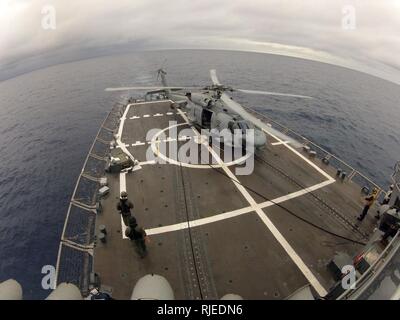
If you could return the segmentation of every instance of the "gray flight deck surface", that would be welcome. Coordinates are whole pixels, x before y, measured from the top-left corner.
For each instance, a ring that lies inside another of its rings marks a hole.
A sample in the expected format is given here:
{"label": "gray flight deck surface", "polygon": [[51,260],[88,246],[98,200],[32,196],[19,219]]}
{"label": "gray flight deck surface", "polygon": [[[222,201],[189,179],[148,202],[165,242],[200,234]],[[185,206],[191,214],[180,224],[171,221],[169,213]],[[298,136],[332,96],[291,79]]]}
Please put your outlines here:
{"label": "gray flight deck surface", "polygon": [[[295,217],[292,213],[327,230],[361,242],[366,242],[376,222],[370,213],[362,223],[355,223],[363,205],[359,186],[351,182],[336,181],[335,170],[317,159],[311,159],[301,149],[297,149],[270,135],[265,149],[256,152],[253,174],[247,176],[235,175],[235,165],[212,168],[206,164],[201,167],[189,167],[184,164],[156,164],[147,162],[146,153],[151,146],[147,132],[151,129],[165,129],[171,126],[170,120],[179,123],[178,131],[190,128],[180,110],[171,108],[170,101],[131,104],[124,123],[121,140],[133,156],[141,162],[141,169],[125,174],[107,174],[110,193],[102,202],[103,212],[97,215],[96,226],[105,225],[107,229],[107,243],[97,242],[94,251],[94,271],[99,274],[102,285],[112,288],[112,296],[117,299],[129,299],[135,284],[143,275],[155,273],[164,276],[172,286],[176,299],[218,299],[229,293],[237,294],[246,299],[283,299],[309,282],[321,296],[335,283],[326,266],[338,250],[354,256],[362,249],[361,245],[331,235]],[[133,214],[149,235],[148,256],[142,259],[137,255],[133,242],[123,238],[123,228],[120,215],[116,209],[120,191],[125,188],[134,205]],[[192,129],[192,138],[177,144],[196,143],[195,133]],[[200,146],[208,153],[208,142]],[[291,214],[282,208],[290,209]]]}

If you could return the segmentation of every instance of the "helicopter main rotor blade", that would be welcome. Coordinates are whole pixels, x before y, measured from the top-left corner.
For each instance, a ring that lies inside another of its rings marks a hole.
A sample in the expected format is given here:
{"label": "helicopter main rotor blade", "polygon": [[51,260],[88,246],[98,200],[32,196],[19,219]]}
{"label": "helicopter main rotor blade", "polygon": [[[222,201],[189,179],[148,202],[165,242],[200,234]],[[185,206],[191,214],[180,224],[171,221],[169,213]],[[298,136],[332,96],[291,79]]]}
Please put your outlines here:
{"label": "helicopter main rotor blade", "polygon": [[309,99],[313,99],[313,97],[301,95],[291,94],[274,92],[262,91],[255,90],[239,89],[233,89],[236,91],[251,94],[265,95],[280,96],[292,97],[299,98]]}
{"label": "helicopter main rotor blade", "polygon": [[105,91],[110,92],[120,91],[139,90],[147,90],[151,91],[156,90],[161,90],[165,89],[174,90],[182,90],[186,89],[191,90],[197,90],[201,88],[199,87],[169,87],[157,86],[155,87],[122,87],[110,88],[106,88]]}
{"label": "helicopter main rotor blade", "polygon": [[275,129],[263,122],[259,119],[245,110],[240,104],[233,100],[225,93],[221,94],[221,99],[231,111],[237,114],[254,125],[256,127],[283,140],[290,141],[294,147],[300,147],[301,144],[290,137]]}
{"label": "helicopter main rotor blade", "polygon": [[233,113],[237,114],[245,120],[247,120],[255,125],[255,126],[261,128],[259,129],[263,129],[267,126],[266,125],[254,116],[247,112],[240,104],[233,100],[225,93],[221,94],[221,99],[228,107]]}
{"label": "helicopter main rotor blade", "polygon": [[210,70],[210,76],[212,81],[214,85],[221,85],[221,84],[218,79],[217,74],[215,69],[211,69],[213,70]]}

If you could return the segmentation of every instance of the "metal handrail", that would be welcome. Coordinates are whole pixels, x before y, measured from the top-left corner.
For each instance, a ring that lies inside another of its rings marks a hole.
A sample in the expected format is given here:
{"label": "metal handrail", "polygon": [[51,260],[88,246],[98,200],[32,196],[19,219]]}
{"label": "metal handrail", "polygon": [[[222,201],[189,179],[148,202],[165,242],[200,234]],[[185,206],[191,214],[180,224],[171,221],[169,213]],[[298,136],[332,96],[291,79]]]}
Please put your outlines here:
{"label": "metal handrail", "polygon": [[[254,113],[263,118],[269,122],[271,122],[279,127],[281,132],[287,134],[289,133],[295,136],[299,141],[303,141],[303,145],[311,145],[320,151],[325,154],[324,158],[333,158],[341,164],[349,169],[349,176],[350,180],[356,175],[357,175],[364,179],[373,186],[379,189],[379,190],[383,190],[383,188],[366,176],[354,168],[349,164],[339,158],[325,149],[298,133],[280,123],[257,111],[246,107],[244,108],[248,111]],[[400,169],[400,166],[399,162],[398,165]]]}
{"label": "metal handrail", "polygon": [[395,185],[400,189],[400,161],[399,161],[395,164],[394,169],[394,173],[392,175],[392,179]]}
{"label": "metal handrail", "polygon": [[[361,283],[361,286],[369,277],[373,275],[377,265],[381,262],[384,262],[384,258],[386,257],[389,250],[393,245],[398,238],[400,238],[400,230],[398,230],[396,234],[392,239],[390,242],[384,249],[378,257],[375,262],[371,264],[369,268],[363,273],[359,279],[357,279],[355,285],[357,286],[358,283]],[[347,298],[348,296],[353,294],[357,289],[350,289],[352,288],[348,289],[340,295],[337,299],[338,300],[342,299],[346,297]]]}
{"label": "metal handrail", "polygon": [[[113,114],[113,107],[108,113],[101,125],[97,133],[95,138],[92,143],[88,153],[86,157],[78,179],[75,185],[74,190],[71,197],[67,213],[64,223],[63,229],[61,235],[59,247],[57,257],[55,272],[55,286],[57,286],[59,272],[61,257],[62,247],[64,243],[65,238],[65,234],[68,223],[72,205],[75,204],[74,199],[81,179],[84,174],[84,168],[85,168],[91,153],[95,145],[96,141],[101,140],[97,137],[99,137],[100,133],[109,117]],[[95,207],[91,208],[85,205],[79,203],[79,206],[89,211],[92,209],[95,209]]]}
{"label": "metal handrail", "polygon": [[[260,116],[262,120],[267,121],[278,127],[276,129],[287,135],[289,134],[293,136],[300,142],[302,141],[304,146],[309,145],[318,150],[324,155],[324,158],[329,159],[333,158],[342,165],[346,167],[350,172],[348,178],[350,181],[356,174],[362,178],[367,182],[381,191],[384,189],[365,175],[361,173],[350,165],[310,140],[289,128],[261,113],[252,109],[244,107],[250,112]],[[374,275],[381,262],[384,262],[384,260],[391,251],[394,245],[400,238],[400,229],[387,246],[386,246],[377,259],[361,276],[356,282],[356,285],[360,283],[360,287],[372,276]],[[395,171],[392,176],[394,183],[400,183],[400,181],[396,181],[400,176],[400,161],[395,164]],[[350,296],[355,293],[354,289],[347,289],[344,293],[337,298],[339,300]]]}

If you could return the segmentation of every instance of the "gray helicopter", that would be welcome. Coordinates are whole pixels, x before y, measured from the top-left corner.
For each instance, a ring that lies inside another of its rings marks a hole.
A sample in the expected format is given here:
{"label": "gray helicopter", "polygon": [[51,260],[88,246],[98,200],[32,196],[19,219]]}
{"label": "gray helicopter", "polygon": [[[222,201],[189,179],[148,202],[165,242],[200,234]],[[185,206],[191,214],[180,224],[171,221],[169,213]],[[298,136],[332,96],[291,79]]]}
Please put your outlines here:
{"label": "gray helicopter", "polygon": [[[227,141],[226,135],[221,136],[221,132],[227,131],[233,133],[238,131],[242,133],[240,144],[241,147],[251,144],[255,149],[264,147],[267,141],[265,131],[269,131],[271,128],[251,114],[246,111],[240,104],[236,102],[229,96],[227,92],[241,92],[251,94],[271,95],[298,98],[312,99],[311,97],[300,95],[272,92],[254,90],[238,89],[223,85],[219,81],[215,70],[210,70],[210,74],[213,85],[204,87],[173,87],[168,85],[166,77],[166,72],[162,69],[158,69],[158,77],[161,77],[162,87],[130,87],[108,88],[105,91],[146,90],[151,90],[146,93],[146,99],[153,99],[153,97],[169,99],[186,112],[189,121],[194,125],[203,129],[208,129],[209,137],[223,143],[234,146],[238,146],[236,141],[231,140]],[[251,130],[252,134],[251,137],[246,133]]]}

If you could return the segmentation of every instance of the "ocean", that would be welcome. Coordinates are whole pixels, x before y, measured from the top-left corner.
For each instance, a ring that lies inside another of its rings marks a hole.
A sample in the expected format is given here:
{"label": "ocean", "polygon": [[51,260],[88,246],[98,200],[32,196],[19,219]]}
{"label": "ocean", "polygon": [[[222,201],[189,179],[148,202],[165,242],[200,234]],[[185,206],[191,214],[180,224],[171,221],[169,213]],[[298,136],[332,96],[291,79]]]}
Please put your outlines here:
{"label": "ocean", "polygon": [[140,96],[140,93],[104,93],[105,87],[144,85],[158,85],[156,70],[162,66],[168,73],[167,77],[170,85],[210,85],[209,69],[217,69],[219,80],[224,84],[239,88],[283,92],[312,96],[313,100],[239,94],[235,95],[237,101],[260,112],[300,133],[335,154],[384,187],[388,186],[395,162],[400,159],[400,86],[363,73],[336,66],[290,57],[257,53],[201,50],[170,50],[162,51],[137,52],[96,58],[58,65],[24,74],[0,83],[0,282],[12,277],[22,283],[25,299],[44,299],[50,292],[41,288],[42,266],[55,265],[60,238],[70,198],[87,153],[103,120],[114,103],[122,100],[128,96]]}

